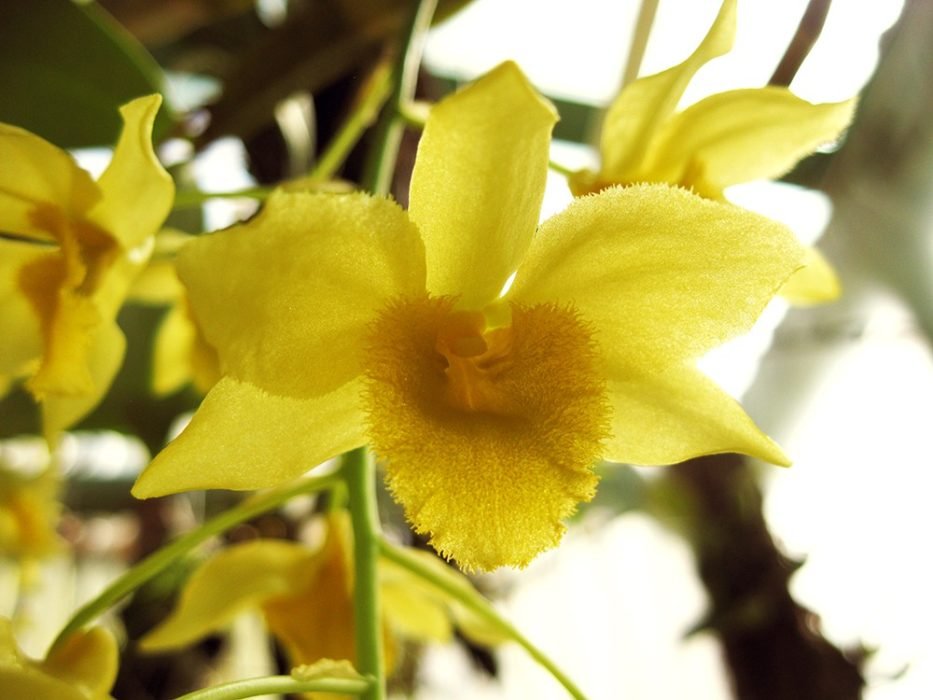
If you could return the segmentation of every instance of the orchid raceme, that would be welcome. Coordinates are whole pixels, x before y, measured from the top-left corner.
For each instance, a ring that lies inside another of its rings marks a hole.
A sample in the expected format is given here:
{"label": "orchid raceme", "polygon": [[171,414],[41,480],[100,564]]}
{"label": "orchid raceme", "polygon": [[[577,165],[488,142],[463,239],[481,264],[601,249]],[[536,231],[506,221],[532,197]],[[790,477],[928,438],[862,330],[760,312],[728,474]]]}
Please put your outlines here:
{"label": "orchid raceme", "polygon": [[318,462],[368,442],[384,465],[389,487],[417,531],[429,534],[434,547],[467,569],[526,564],[561,538],[563,518],[594,493],[593,463],[601,458],[640,464],[666,464],[703,454],[738,450],[782,465],[787,459],[734,402],[694,368],[694,359],[727,338],[748,329],[773,294],[800,263],[804,252],[785,228],[763,217],[664,185],[613,188],[575,201],[567,210],[538,226],[555,112],[510,62],[434,106],[419,144],[407,213],[388,199],[360,194],[275,193],[253,221],[192,242],[179,254],[178,267],[208,341],[217,348],[224,373],[183,433],[154,459],[133,488],[139,498],[199,488],[261,489],[294,478]]}
{"label": "orchid raceme", "polygon": [[55,649],[43,661],[35,661],[25,656],[17,646],[9,619],[0,618],[0,697],[12,699],[61,700],[106,700],[110,698],[109,691],[116,679],[118,664],[118,652],[116,642],[110,633],[99,627],[76,633]]}
{"label": "orchid raceme", "polygon": [[[726,186],[782,176],[819,145],[834,141],[851,120],[856,99],[837,103],[811,104],[782,87],[739,89],[712,95],[680,112],[675,111],[691,79],[707,62],[728,52],[733,46],[736,21],[736,0],[726,0],[704,40],[685,61],[660,73],[639,79],[624,88],[611,104],[605,116],[600,143],[601,165],[598,172],[583,170],[571,176],[568,183],[576,196],[598,191],[612,185],[640,183],[667,183],[685,187],[704,197],[723,201]],[[796,304],[829,301],[839,296],[839,284],[834,271],[818,251],[811,249],[807,254],[806,264],[780,292]]]}
{"label": "orchid raceme", "polygon": [[136,99],[121,108],[124,126],[109,167],[96,182],[65,152],[33,134],[11,125],[0,125],[0,231],[12,237],[0,239],[0,337],[4,337],[4,351],[0,359],[0,385],[25,376],[27,389],[43,404],[44,431],[49,439],[82,418],[99,403],[121,365],[126,341],[115,320],[130,285],[151,251],[153,236],[168,213],[174,193],[173,183],[154,155],[151,142],[152,125],[162,99],[158,94]]}
{"label": "orchid raceme", "polygon": [[[185,585],[176,608],[166,620],[142,640],[143,649],[157,651],[185,646],[228,625],[238,613],[254,608],[261,610],[271,633],[282,643],[293,666],[313,663],[322,659],[355,659],[351,590],[353,577],[348,519],[341,513],[328,516],[324,543],[316,549],[286,540],[256,540],[231,546],[213,555],[198,568]],[[387,654],[394,656],[393,634],[423,641],[448,641],[452,635],[452,619],[459,620],[464,616],[456,604],[391,562],[381,562],[379,580],[383,600]],[[462,576],[451,571],[447,575],[461,577],[463,585],[469,585]]]}

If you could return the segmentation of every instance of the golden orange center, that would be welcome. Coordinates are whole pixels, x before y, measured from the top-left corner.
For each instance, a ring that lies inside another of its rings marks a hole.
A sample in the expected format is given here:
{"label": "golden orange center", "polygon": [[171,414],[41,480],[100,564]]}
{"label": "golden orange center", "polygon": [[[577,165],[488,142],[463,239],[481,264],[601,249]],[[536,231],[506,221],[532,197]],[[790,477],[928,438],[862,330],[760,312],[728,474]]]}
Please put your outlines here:
{"label": "golden orange center", "polygon": [[417,530],[431,534],[432,544],[467,568],[493,568],[504,563],[522,564],[558,540],[563,528],[559,520],[592,495],[596,480],[589,468],[599,458],[608,432],[609,406],[591,332],[571,308],[551,304],[511,305],[509,322],[503,323],[497,309],[463,311],[455,309],[455,298],[428,296],[398,300],[386,307],[372,325],[364,363],[369,438],[375,452],[386,465],[388,484]]}

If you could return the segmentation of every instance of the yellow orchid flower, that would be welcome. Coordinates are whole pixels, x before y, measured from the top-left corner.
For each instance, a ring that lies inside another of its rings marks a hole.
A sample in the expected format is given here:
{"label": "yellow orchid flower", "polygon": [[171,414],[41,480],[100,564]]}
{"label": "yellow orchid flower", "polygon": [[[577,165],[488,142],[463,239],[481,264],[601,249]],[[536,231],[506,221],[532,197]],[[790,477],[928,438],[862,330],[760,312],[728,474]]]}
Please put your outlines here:
{"label": "yellow orchid flower", "polygon": [[59,543],[57,528],[61,507],[58,497],[60,480],[56,469],[49,468],[36,475],[24,474],[7,466],[0,456],[0,555],[22,560],[38,559],[55,551]]}
{"label": "yellow orchid flower", "polygon": [[[675,111],[691,79],[706,62],[729,52],[733,45],[736,22],[736,0],[725,0],[708,34],[694,52],[683,62],[662,72],[636,80],[624,88],[609,107],[604,120],[600,142],[601,165],[598,173],[585,169],[570,176],[569,185],[575,196],[598,191],[612,185],[640,183],[667,183],[685,187],[702,196],[724,202],[724,190],[727,186],[763,179],[774,179],[786,173],[801,159],[822,144],[835,140],[851,120],[856,102],[855,98],[839,103],[811,104],[782,87],[739,89],[712,95],[680,112]],[[784,297],[797,304],[828,302],[839,296],[840,288],[834,270],[816,249],[809,249],[804,267],[780,290]]]}
{"label": "yellow orchid flower", "polygon": [[155,338],[152,388],[157,395],[168,395],[191,383],[204,395],[221,376],[217,352],[207,341],[193,311],[186,291],[176,274],[174,257],[182,246],[195,238],[189,234],[171,229],[163,229],[156,237],[153,257],[134,282],[129,294],[129,300],[145,304],[168,305],[169,309],[159,325]]}
{"label": "yellow orchid flower", "polygon": [[150,131],[162,97],[153,95],[135,99],[120,109],[125,124],[108,168],[96,183],[65,151],[18,127],[0,124],[0,232],[14,236],[0,239],[0,337],[4,337],[4,351],[0,359],[0,379],[28,377],[26,387],[43,405],[44,431],[49,438],[81,419],[100,402],[122,362],[126,341],[115,320],[130,283],[149,255],[153,236],[168,213],[174,196],[174,185],[153,154]]}
{"label": "yellow orchid flower", "polygon": [[25,656],[17,646],[10,621],[0,617],[0,697],[13,699],[72,700],[105,700],[110,698],[109,691],[115,681],[118,667],[118,652],[116,642],[110,633],[99,627],[77,632],[56,648],[43,661],[35,661]]}
{"label": "yellow orchid flower", "polygon": [[616,188],[575,200],[567,210],[538,226],[555,109],[537,94],[515,64],[509,62],[434,106],[419,145],[407,213],[386,197],[275,192],[256,219],[186,245],[176,262],[208,341],[217,348],[225,374],[209,393],[187,428],[143,471],[132,492],[142,498],[199,488],[255,489],[288,481],[325,459],[369,442],[385,467],[389,486],[417,531],[429,534],[434,547],[466,569],[524,564],[559,541],[564,529],[561,520],[596,489],[591,465],[601,458],[639,464],[667,464],[710,452],[740,451],[783,465],[787,458],[733,401],[694,367],[694,359],[727,338],[747,330],[783,281],[799,266],[803,251],[785,228],[763,217],[664,185]]}
{"label": "yellow orchid flower", "polygon": [[[322,659],[355,659],[352,590],[352,540],[345,512],[326,517],[326,533],[323,544],[315,550],[302,544],[281,540],[256,540],[228,547],[207,559],[187,581],[175,609],[166,620],[140,641],[142,649],[152,652],[180,648],[227,626],[237,614],[252,608],[261,609],[270,633],[283,645],[292,666],[312,664]],[[448,641],[452,635],[452,618],[460,619],[461,612],[454,603],[392,562],[380,561],[379,582],[384,614],[388,666],[395,660],[393,633],[423,641]],[[469,585],[463,577],[450,570],[446,575],[462,578],[462,585]]]}

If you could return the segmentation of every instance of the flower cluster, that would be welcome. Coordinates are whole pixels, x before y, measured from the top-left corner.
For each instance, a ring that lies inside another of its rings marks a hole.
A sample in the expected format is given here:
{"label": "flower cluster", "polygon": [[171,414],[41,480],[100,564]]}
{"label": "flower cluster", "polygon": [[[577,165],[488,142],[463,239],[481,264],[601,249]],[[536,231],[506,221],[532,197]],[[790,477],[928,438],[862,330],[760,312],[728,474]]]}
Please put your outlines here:
{"label": "flower cluster", "polygon": [[427,533],[436,549],[468,569],[524,564],[560,539],[563,518],[592,496],[597,481],[590,468],[600,459],[639,464],[667,464],[703,454],[738,450],[782,465],[788,460],[731,399],[694,368],[694,360],[708,349],[748,329],[775,292],[801,264],[803,252],[787,229],[763,217],[666,185],[615,187],[581,198],[561,214],[538,226],[555,110],[536,93],[516,65],[508,62],[433,108],[419,146],[407,212],[388,199],[362,194],[275,193],[253,221],[189,243],[180,254],[177,265],[206,338],[217,350],[224,375],[207,396],[188,428],[153,461],[133,488],[138,498],[201,488],[256,489],[293,479],[314,464],[368,443],[385,466],[388,485],[417,531]]}
{"label": "flower cluster", "polygon": [[14,236],[0,240],[0,337],[4,337],[4,351],[0,359],[0,392],[25,376],[27,389],[43,404],[44,433],[51,439],[89,413],[103,398],[122,362],[127,342],[115,319],[131,285],[151,253],[154,236],[170,210],[174,194],[173,182],[155,157],[150,132],[162,97],[154,95],[135,100],[120,109],[125,124],[110,165],[96,183],[68,154],[35,135],[14,126],[0,124],[0,231]]}
{"label": "flower cluster", "polygon": [[[316,545],[271,538],[222,547],[205,558],[181,588],[173,613],[140,641],[145,651],[174,649],[221,630],[244,610],[258,610],[296,674],[222,692],[224,698],[251,692],[357,692],[372,698],[399,657],[399,639],[449,640],[455,631],[488,645],[507,638],[534,649],[483,600],[463,573],[524,566],[561,541],[568,517],[595,495],[599,464],[665,465],[716,453],[740,453],[782,466],[790,460],[735,401],[696,367],[703,354],[750,329],[775,294],[806,304],[834,299],[840,288],[831,266],[781,224],[730,203],[728,186],[783,175],[816,147],[839,137],[852,117],[855,101],[814,105],[779,87],[731,90],[679,109],[686,88],[702,65],[732,50],[737,0],[725,0],[707,36],[684,62],[626,85],[607,110],[599,145],[600,166],[568,175],[574,199],[562,213],[540,220],[557,110],[509,60],[430,107],[418,145],[405,208],[388,196],[323,184],[343,160],[329,151],[326,172],[255,194],[264,200],[258,215],[220,231],[196,235],[164,227],[176,201],[174,181],[158,161],[151,138],[161,96],[138,97],[121,107],[123,127],[107,169],[96,181],[66,152],[23,128],[0,123],[0,398],[19,384],[42,406],[42,431],[53,450],[52,468],[34,479],[0,469],[0,554],[26,559],[44,556],[58,547],[58,438],[99,406],[123,363],[127,342],[116,317],[127,301],[169,307],[154,338],[152,389],[160,398],[194,382],[191,422],[139,474],[131,493],[140,500],[199,489],[276,490],[240,504],[137,565],[76,614],[39,662],[18,650],[9,620],[0,619],[0,696],[104,700],[117,675],[115,638],[89,623],[118,600],[219,532],[299,495],[327,489],[327,515],[313,514],[324,535]],[[391,545],[379,532],[369,455],[412,529],[440,554]],[[402,121],[403,59],[395,75],[377,70],[348,125],[362,133],[370,111],[391,91],[385,116]],[[306,472],[343,455],[338,470],[299,480]],[[533,656],[579,698],[572,684],[536,649]],[[354,140],[341,130],[333,141],[345,158]]]}

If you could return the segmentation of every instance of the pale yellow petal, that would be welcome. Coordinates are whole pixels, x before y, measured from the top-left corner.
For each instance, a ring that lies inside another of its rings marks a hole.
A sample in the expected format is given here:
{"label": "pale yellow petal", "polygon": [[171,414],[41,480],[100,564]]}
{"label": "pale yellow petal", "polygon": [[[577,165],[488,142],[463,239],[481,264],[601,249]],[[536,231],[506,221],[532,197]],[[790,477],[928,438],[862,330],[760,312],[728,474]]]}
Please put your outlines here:
{"label": "pale yellow petal", "polygon": [[453,590],[460,592],[456,595],[429,582],[405,568],[387,559],[380,559],[380,575],[381,589],[384,599],[384,614],[391,624],[403,634],[418,639],[444,641],[451,636],[451,622],[455,623],[462,633],[475,642],[491,646],[507,641],[510,637],[504,633],[502,627],[478,615],[467,605],[463,603],[463,598],[480,600],[482,597],[467,577],[432,553],[421,550],[405,548],[406,557],[415,559]]}
{"label": "pale yellow petal", "polygon": [[734,335],[748,330],[779,287],[800,266],[804,253],[791,232],[774,221],[739,208],[707,200],[683,190],[662,185],[618,187],[577,199],[566,210],[543,224],[517,276],[509,297],[524,303],[553,302],[570,303],[594,329],[596,339],[604,355],[638,367],[663,366],[696,357]]}
{"label": "pale yellow petal", "polygon": [[57,210],[62,217],[79,217],[100,198],[100,191],[87,172],[81,169],[67,153],[36,135],[14,126],[0,124],[0,230],[50,241],[54,236],[48,225],[49,213]]}
{"label": "pale yellow petal", "polygon": [[110,164],[98,181],[103,197],[89,213],[88,218],[113,236],[124,249],[132,249],[157,231],[171,210],[175,189],[172,179],[162,167],[153,150],[151,130],[162,99],[160,95],[155,94],[133,100],[120,108],[124,124]]}
{"label": "pale yellow petal", "polygon": [[51,442],[62,431],[72,426],[91,412],[103,400],[122,364],[126,346],[125,336],[114,321],[99,324],[89,335],[89,348],[87,356],[87,368],[90,379],[89,389],[86,393],[70,396],[49,393],[42,399],[43,433]]}
{"label": "pale yellow petal", "polygon": [[656,147],[652,148],[649,169],[659,180],[690,187],[703,196],[718,198],[725,187],[758,179],[771,179],[781,176],[818,146],[834,141],[851,120],[856,101],[812,105],[781,86],[730,91],[710,96],[671,118],[658,135]]}
{"label": "pale yellow petal", "polygon": [[194,241],[182,250],[176,263],[208,342],[217,349],[225,372],[282,396],[308,397],[332,391],[359,374],[365,330],[377,312],[390,298],[424,293],[424,252],[417,231],[402,210],[390,200],[360,194],[338,195],[278,192],[269,198],[259,216],[247,223]]}
{"label": "pale yellow petal", "polygon": [[672,365],[656,372],[646,372],[639,368],[616,367],[611,370],[609,389],[613,410],[613,435],[607,445],[606,460],[642,465],[666,465],[703,455],[731,452],[751,455],[784,467],[790,462],[776,443],[759,430],[737,402],[726,394],[696,368],[686,365]]}
{"label": "pale yellow petal", "polygon": [[28,658],[19,650],[12,632],[12,625],[8,619],[0,617],[0,697],[16,700],[22,699],[51,700],[107,700],[117,672],[118,654],[116,643],[111,634],[99,628],[77,632],[51,653],[47,660],[37,661]]}
{"label": "pale yellow petal", "polygon": [[425,240],[429,292],[439,295],[460,295],[463,308],[478,308],[495,299],[521,259],[538,222],[547,171],[550,134],[557,117],[553,106],[538,95],[516,65],[508,61],[462,90],[440,102],[432,109],[419,145],[410,188],[410,214]]}
{"label": "pale yellow petal", "polygon": [[445,607],[415,588],[384,583],[380,589],[385,618],[392,630],[405,637],[416,640],[446,642],[452,638],[452,625]]}
{"label": "pale yellow petal", "polygon": [[[452,626],[445,594],[404,568],[387,559],[379,559],[379,589],[383,605],[383,614],[390,627],[403,636],[426,641],[448,641],[452,635]],[[409,549],[409,555],[420,556],[450,570],[448,565],[441,562],[432,554]]]}
{"label": "pale yellow petal", "polygon": [[22,270],[49,253],[47,247],[22,242],[0,239],[0,334],[3,349],[0,353],[0,375],[18,376],[24,372],[26,364],[39,358],[42,351],[42,337],[39,315],[20,284],[20,275]]}
{"label": "pale yellow petal", "polygon": [[843,290],[834,269],[818,249],[808,246],[804,260],[805,266],[794,273],[780,289],[780,294],[793,304],[800,306],[825,303],[836,300]]}
{"label": "pale yellow petal", "polygon": [[633,182],[639,178],[644,159],[656,136],[657,131],[674,111],[690,81],[698,70],[709,61],[728,52],[733,44],[736,19],[736,0],[725,0],[711,28],[697,49],[683,62],[660,73],[636,80],[623,89],[610,106],[606,114],[602,128],[600,147],[602,161],[601,174],[604,180],[611,182]]}
{"label": "pale yellow petal", "polygon": [[177,276],[175,269],[174,261],[169,259],[160,259],[151,261],[141,272],[133,282],[128,293],[128,300],[139,303],[155,305],[172,303],[184,297],[184,288]]}
{"label": "pale yellow petal", "polygon": [[314,556],[313,551],[302,545],[280,540],[256,540],[226,548],[210,557],[196,570],[185,584],[178,602],[170,615],[140,641],[141,648],[149,652],[173,649],[185,646],[228,625],[236,615],[250,608],[257,608],[267,600],[293,592],[301,582],[300,569]]}
{"label": "pale yellow petal", "polygon": [[358,401],[362,386],[359,381],[349,382],[331,393],[312,399],[297,399],[273,395],[251,384],[226,376],[213,387],[186,429],[158,455],[143,472],[133,488],[133,495],[141,499],[189,490],[214,488],[244,490],[271,487],[291,480],[326,460],[365,443]]}
{"label": "pale yellow petal", "polygon": [[[292,665],[310,664],[324,658],[356,661],[354,638],[354,613],[352,597],[353,576],[351,558],[352,541],[347,513],[338,512],[329,517],[325,540],[322,546],[293,578],[291,590],[285,594],[270,598],[263,603],[262,608],[268,628],[284,647]],[[386,643],[387,666],[391,668],[391,645]]]}
{"label": "pale yellow petal", "polygon": [[110,697],[109,692],[116,679],[119,660],[119,653],[116,640],[111,633],[99,626],[90,629],[77,631],[53,650],[41,665],[42,670],[66,682],[79,691],[83,697],[95,700],[103,700]]}
{"label": "pale yellow petal", "polygon": [[167,395],[181,388],[191,380],[191,364],[190,360],[191,348],[195,340],[196,332],[182,305],[178,304],[171,307],[158,326],[153,348],[153,391],[158,395]]}

